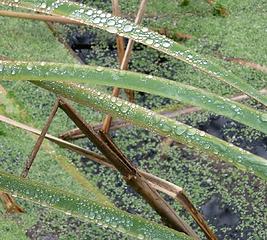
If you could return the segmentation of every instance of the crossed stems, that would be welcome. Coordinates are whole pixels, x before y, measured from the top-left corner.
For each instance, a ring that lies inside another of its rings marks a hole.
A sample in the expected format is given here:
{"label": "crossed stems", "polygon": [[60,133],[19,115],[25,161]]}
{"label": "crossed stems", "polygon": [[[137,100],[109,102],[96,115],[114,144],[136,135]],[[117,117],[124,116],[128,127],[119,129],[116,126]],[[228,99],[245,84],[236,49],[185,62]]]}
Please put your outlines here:
{"label": "crossed stems", "polygon": [[[21,177],[27,177],[34,160],[42,144],[51,123],[58,109],[61,108],[73,121],[82,133],[91,140],[104,155],[104,162],[102,156],[98,156],[94,153],[90,155],[95,155],[95,158],[105,163],[104,165],[114,168],[114,167],[122,174],[125,181],[137,191],[151,206],[155,210],[159,213],[166,225],[176,230],[184,232],[195,239],[199,239],[195,232],[186,224],[164,200],[155,189],[164,192],[178,200],[193,217],[205,234],[208,239],[217,239],[216,237],[205,222],[203,218],[182,190],[176,186],[145,172],[138,170],[126,157],[114,143],[108,135],[112,120],[111,116],[107,115],[104,121],[102,129],[98,133],[78,115],[75,111],[66,101],[61,98],[58,98],[40,135],[39,136],[22,172]],[[129,40],[125,51],[124,38],[117,36],[118,56],[120,69],[127,70],[130,57],[134,42],[133,40]],[[17,212],[24,212],[7,193],[0,193],[0,198],[4,201],[11,204]],[[141,0],[138,12],[135,21],[136,24],[140,24],[142,20],[147,2],[147,0]],[[120,15],[119,4],[118,0],[112,0],[113,14],[116,15]],[[125,90],[128,96],[130,101],[134,101],[134,92],[130,90]],[[114,87],[112,95],[117,97],[119,95],[120,89]]]}
{"label": "crossed stems", "polygon": [[[163,192],[176,199],[189,212],[205,234],[208,239],[217,239],[214,234],[208,226],[203,218],[186,195],[182,189],[164,180],[138,169],[133,165],[113,142],[109,136],[101,130],[99,134],[87,123],[86,123],[79,114],[62,98],[58,98],[41,133],[40,132],[36,143],[26,163],[21,175],[23,177],[27,177],[30,169],[44,139],[47,138],[61,146],[69,149],[87,157],[106,166],[117,169],[122,175],[127,184],[134,188],[151,206],[162,218],[166,225],[176,230],[184,232],[195,239],[199,239],[199,238],[189,225],[186,224],[165,201],[156,190]],[[93,142],[97,148],[101,151],[104,156],[102,156],[84,149],[60,139],[53,137],[50,135],[46,134],[51,123],[59,107],[61,108],[76,125],[89,140]],[[37,134],[35,130],[31,129],[23,128]],[[8,121],[2,118],[0,120],[2,121],[9,122]],[[12,125],[17,125],[13,123]]]}
{"label": "crossed stems", "polygon": [[[120,70],[128,70],[128,66],[131,54],[134,44],[134,40],[130,39],[129,38],[128,42],[125,50],[125,46],[124,37],[117,35],[116,38],[117,49],[118,57],[118,61],[120,68]],[[146,7],[148,0],[141,0],[135,20],[135,24],[139,24],[142,22],[145,12]],[[110,129],[112,120],[112,117],[109,115],[107,115],[104,120],[103,124],[102,129],[104,133],[108,133]],[[112,9],[113,15],[118,16],[122,15],[121,14],[119,4],[119,0],[112,0]],[[133,90],[125,89],[125,91],[128,96],[128,98],[130,102],[134,102],[134,92]],[[112,95],[116,97],[118,97],[120,93],[120,89],[114,86],[113,90]]]}

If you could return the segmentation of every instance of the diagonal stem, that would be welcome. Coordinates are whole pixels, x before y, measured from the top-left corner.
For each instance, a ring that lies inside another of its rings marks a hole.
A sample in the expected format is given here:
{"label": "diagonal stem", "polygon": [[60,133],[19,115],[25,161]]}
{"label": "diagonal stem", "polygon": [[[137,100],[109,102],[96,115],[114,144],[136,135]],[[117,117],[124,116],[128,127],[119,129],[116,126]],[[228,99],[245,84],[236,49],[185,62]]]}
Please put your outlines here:
{"label": "diagonal stem", "polygon": [[209,227],[205,221],[203,217],[198,211],[187,196],[184,191],[180,191],[176,193],[176,195],[175,199],[188,211],[196,222],[200,227],[204,233],[208,240],[217,240],[217,237]]}
{"label": "diagonal stem", "polygon": [[[174,195],[174,199],[178,200],[181,204],[191,215],[203,231],[209,240],[216,240],[217,238],[212,231],[208,226],[205,221],[201,214],[200,214],[186,195],[182,189],[166,181],[161,181],[159,187],[159,188],[163,187],[171,192],[171,195]],[[101,137],[116,154],[122,158],[125,162],[129,162],[129,161],[126,157],[115,144],[107,134],[102,131],[100,131]],[[152,182],[151,184],[154,185],[154,183],[158,180],[153,177],[143,174],[143,175],[146,175],[147,179],[151,178]],[[138,172],[142,175],[140,171]]]}
{"label": "diagonal stem", "polygon": [[8,213],[23,213],[26,211],[23,208],[18,205],[15,201],[8,193],[0,191],[0,198],[3,203],[5,208]]}
{"label": "diagonal stem", "polygon": [[122,153],[118,153],[118,150],[109,138],[105,134],[105,139],[108,143],[104,142],[101,138],[93,129],[90,125],[85,122],[69,104],[62,99],[59,99],[59,106],[68,116],[96,146],[111,162],[115,167],[123,176],[126,182],[136,190],[150,205],[162,218],[163,221],[170,227],[176,230],[184,232],[195,239],[199,239],[195,232],[194,232],[190,226],[185,223],[165,201],[159,194],[156,190],[154,190],[151,186],[139,172]]}
{"label": "diagonal stem", "polygon": [[0,16],[11,17],[25,19],[42,21],[49,22],[55,22],[65,24],[83,25],[85,24],[80,23],[77,21],[64,18],[60,16],[55,16],[39,14],[29,13],[19,12],[7,10],[0,10]]}
{"label": "diagonal stem", "polygon": [[[202,108],[189,106],[189,107],[184,108],[170,111],[164,111],[158,112],[162,115],[166,116],[170,118],[176,118],[177,116],[190,114],[196,112],[200,112]],[[61,134],[59,137],[66,140],[72,140],[77,139],[85,137],[84,136],[78,128],[76,128]],[[129,126],[131,124],[123,120],[117,120],[112,122],[110,130],[116,130],[120,128]],[[239,95],[238,95],[231,97],[231,100],[237,101],[239,102],[251,98],[247,95],[243,94]],[[98,130],[101,128],[102,124],[100,123],[93,126],[94,130]],[[267,88],[260,89],[260,93],[267,95]]]}
{"label": "diagonal stem", "polygon": [[42,144],[46,134],[57,111],[59,104],[59,100],[56,100],[55,104],[54,105],[46,123],[40,135],[37,140],[33,149],[28,159],[25,164],[24,168],[21,174],[21,177],[26,178],[37,154]]}
{"label": "diagonal stem", "polygon": [[[176,185],[158,177],[149,173],[139,169],[139,173],[145,178],[154,189],[168,195],[180,203],[190,214],[205,234],[208,239],[216,239],[216,237],[212,231],[207,224],[202,216],[194,206],[190,199],[187,196],[184,190],[180,187]],[[90,160],[91,160],[111,169],[116,170],[110,161],[110,160],[105,157],[93,152],[86,149],[80,147],[74,144],[48,134],[46,134],[45,138],[55,143],[61,147],[65,148],[85,157]],[[30,132],[37,135],[41,135],[41,131],[21,123],[15,121],[4,116],[0,115],[0,121],[4,122],[11,125]]]}
{"label": "diagonal stem", "polygon": [[[24,169],[23,170],[21,174],[21,177],[25,178],[27,177],[31,167],[42,144],[49,127],[57,111],[58,107],[58,100],[57,100],[53,107],[51,112],[45,125],[35,144],[33,149],[29,157],[25,163]],[[24,211],[15,201],[8,193],[0,192],[0,199],[4,202],[8,212],[23,213]]]}

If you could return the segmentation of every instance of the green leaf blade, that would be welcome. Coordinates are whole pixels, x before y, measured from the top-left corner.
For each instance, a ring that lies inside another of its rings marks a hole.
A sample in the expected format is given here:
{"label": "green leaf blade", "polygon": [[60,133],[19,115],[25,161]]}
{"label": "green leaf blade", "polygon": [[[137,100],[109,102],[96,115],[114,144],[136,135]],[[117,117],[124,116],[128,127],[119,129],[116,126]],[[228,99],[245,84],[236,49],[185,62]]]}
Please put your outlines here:
{"label": "green leaf blade", "polygon": [[175,42],[174,42],[171,49],[165,53],[172,55],[171,53],[176,51],[176,55],[173,56],[189,64],[203,72],[237,89],[267,106],[267,97],[263,95],[257,90],[243,80],[238,77],[230,70],[228,70],[220,66],[216,63],[194,52]]}
{"label": "green leaf blade", "polygon": [[158,133],[161,135],[169,137],[177,141],[188,145],[198,150],[209,154],[215,157],[215,158],[223,160],[232,164],[239,168],[253,173],[262,179],[267,180],[267,160],[250,153],[224,141],[210,135],[204,132],[184,124],[165,117],[139,106],[89,88],[73,84],[69,84],[54,82],[32,82],[36,85],[76,102],[112,115],[114,117],[118,117],[130,122],[138,126],[149,129]]}
{"label": "green leaf blade", "polygon": [[149,75],[126,71],[119,71],[115,69],[111,69],[107,68],[81,65],[73,65],[55,63],[15,62],[0,61],[0,65],[2,69],[0,73],[0,80],[19,80],[58,81],[64,81],[80,83],[89,83],[109,86],[113,86],[121,88],[131,89],[157,95],[168,98],[178,100],[186,104],[194,105],[206,110],[211,111],[219,115],[222,115],[237,121],[243,124],[267,134],[267,120],[264,119],[265,114],[259,111],[244,105],[228,99],[188,85],[173,81]]}
{"label": "green leaf blade", "polygon": [[131,39],[165,53],[187,63],[205,73],[238,89],[265,105],[267,107],[267,97],[258,92],[258,91],[232,73],[191,50],[157,33],[150,31],[146,28],[141,27],[129,21],[119,17],[115,17],[108,13],[89,7],[88,6],[67,1],[59,1],[43,0],[42,2],[36,1],[22,0],[18,1],[12,0],[14,1],[0,1],[1,4],[12,5],[45,13],[50,14],[60,15],[87,25],[102,29],[114,34],[118,34]]}
{"label": "green leaf blade", "polygon": [[10,193],[14,196],[25,199],[40,205],[64,212],[65,214],[75,216],[82,220],[100,225],[101,226],[107,226],[125,234],[132,236],[138,239],[178,239],[182,240],[191,239],[186,235],[155,223],[150,222],[140,217],[132,215],[120,210],[113,208],[107,206],[83,197],[57,189],[53,187],[43,185],[39,183],[17,177],[0,171],[0,190]]}

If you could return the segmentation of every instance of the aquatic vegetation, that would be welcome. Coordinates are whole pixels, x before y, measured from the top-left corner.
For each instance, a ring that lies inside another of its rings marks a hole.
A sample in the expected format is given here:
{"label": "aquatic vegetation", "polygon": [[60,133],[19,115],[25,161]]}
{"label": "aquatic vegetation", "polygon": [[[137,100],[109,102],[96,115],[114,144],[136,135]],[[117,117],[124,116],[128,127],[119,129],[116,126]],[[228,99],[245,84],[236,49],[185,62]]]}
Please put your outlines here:
{"label": "aquatic vegetation", "polygon": [[[191,104],[221,115],[226,116],[265,133],[267,120],[266,113],[228,99],[191,86],[148,75],[105,68],[99,66],[95,67],[74,65],[66,65],[59,63],[39,62],[18,62],[17,61],[0,61],[0,79],[12,81],[29,81],[38,86],[78,103],[124,119],[135,125],[148,129],[178,141],[221,160],[226,161],[241,169],[252,173],[266,180],[267,176],[267,165],[265,160],[257,156],[199,130],[177,121],[167,118],[134,104],[104,93],[87,85],[94,84],[131,89],[174,99],[186,104]],[[266,106],[267,101],[265,96],[230,72],[211,60],[204,57],[165,37],[150,31],[146,28],[138,26],[124,19],[84,5],[66,1],[0,1],[0,3],[10,6],[16,6],[39,12],[60,16],[102,29],[114,34],[118,34],[132,39],[185,62],[203,72],[240,90]],[[70,204],[63,199],[56,205],[46,196],[50,194],[56,196],[57,190],[39,186],[35,188],[31,182],[1,173],[0,188],[4,191],[9,192],[18,197],[24,198],[60,209],[64,208],[66,215],[72,214],[68,209],[72,205],[76,208],[80,203],[80,199],[76,199],[74,204]],[[115,228],[124,233],[136,236],[141,239],[145,238],[162,239],[175,236],[179,239],[185,238],[185,236],[155,225],[151,234],[149,233],[150,223],[142,222],[148,229],[138,235],[138,227],[133,230],[127,228],[128,224],[118,227],[114,221],[100,220],[100,224]],[[84,209],[78,209],[74,215],[86,220]],[[105,211],[105,206],[99,206],[100,211]],[[90,203],[86,202],[85,207],[90,209]],[[44,190],[44,195],[34,194]],[[27,194],[31,187],[33,194]],[[97,211],[93,209],[94,214],[98,216]],[[124,213],[118,213],[119,217]]]}

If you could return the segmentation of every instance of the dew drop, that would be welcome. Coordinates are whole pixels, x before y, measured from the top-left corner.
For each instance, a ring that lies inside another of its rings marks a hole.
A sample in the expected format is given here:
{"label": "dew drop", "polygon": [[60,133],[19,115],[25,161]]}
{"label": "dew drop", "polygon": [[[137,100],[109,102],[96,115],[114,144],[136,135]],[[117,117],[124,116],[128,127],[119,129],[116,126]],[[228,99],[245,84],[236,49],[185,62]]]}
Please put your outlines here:
{"label": "dew drop", "polygon": [[109,28],[108,26],[106,30],[111,33],[115,33],[114,34],[118,32],[117,28],[113,26],[109,26]]}
{"label": "dew drop", "polygon": [[84,13],[85,10],[84,9],[80,9],[79,11],[80,13]]}
{"label": "dew drop", "polygon": [[201,137],[202,135],[202,137],[206,135],[207,134],[203,131],[200,131],[199,133]]}
{"label": "dew drop", "polygon": [[30,64],[27,65],[27,70],[31,71],[33,68],[34,67]]}
{"label": "dew drop", "polygon": [[107,23],[108,26],[114,26],[116,24],[115,20],[109,20]]}
{"label": "dew drop", "polygon": [[97,24],[100,23],[101,19],[98,17],[96,17],[93,21],[93,23]]}
{"label": "dew drop", "polygon": [[111,97],[111,102],[115,103],[116,101],[116,97]]}
{"label": "dew drop", "polygon": [[120,109],[122,113],[127,113],[129,109],[127,106],[122,106]]}
{"label": "dew drop", "polygon": [[141,234],[138,234],[137,238],[141,240],[145,239],[143,238],[145,237]]}
{"label": "dew drop", "polygon": [[88,10],[86,13],[86,15],[90,16],[91,14],[92,16],[93,12],[92,10]]}
{"label": "dew drop", "polygon": [[65,212],[66,215],[71,215],[71,213],[69,212]]}
{"label": "dew drop", "polygon": [[40,8],[45,9],[47,7],[46,3],[42,3],[40,7]]}
{"label": "dew drop", "polygon": [[204,145],[204,149],[209,149],[210,147],[210,145],[206,144]]}
{"label": "dew drop", "polygon": [[143,32],[147,32],[148,30],[149,29],[145,27],[143,28],[142,29]]}
{"label": "dew drop", "polygon": [[123,29],[125,31],[123,32],[128,32],[132,31],[133,27],[130,25],[125,25]]}
{"label": "dew drop", "polygon": [[89,217],[90,219],[94,220],[95,218],[95,214],[92,212],[90,212]]}
{"label": "dew drop", "polygon": [[166,124],[167,123],[162,123],[162,127],[161,128],[163,132],[167,133],[171,131],[171,127]]}
{"label": "dew drop", "polygon": [[144,42],[147,42],[145,43],[149,45],[153,44],[154,41],[152,39],[148,39]]}
{"label": "dew drop", "polygon": [[121,101],[117,101],[116,104],[119,108],[120,107],[122,106],[122,102]]}
{"label": "dew drop", "polygon": [[170,47],[170,43],[168,42],[163,42],[162,45],[165,49],[166,48]]}

